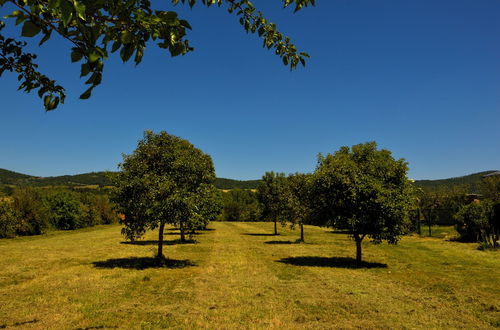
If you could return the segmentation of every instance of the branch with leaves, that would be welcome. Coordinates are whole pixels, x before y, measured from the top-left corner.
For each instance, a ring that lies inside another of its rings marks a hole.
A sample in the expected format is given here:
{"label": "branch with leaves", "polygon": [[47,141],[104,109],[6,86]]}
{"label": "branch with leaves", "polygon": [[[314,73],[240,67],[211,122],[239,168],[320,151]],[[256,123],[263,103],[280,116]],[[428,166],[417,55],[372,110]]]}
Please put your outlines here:
{"label": "branch with leaves", "polygon": [[[149,0],[0,0],[0,8],[8,3],[17,9],[6,17],[14,19],[16,25],[22,24],[22,37],[43,36],[39,43],[40,46],[48,40],[54,32],[73,44],[70,61],[81,63],[81,77],[86,77],[87,90],[79,96],[82,100],[89,98],[94,88],[102,82],[105,61],[113,53],[118,52],[121,59],[126,62],[133,58],[136,65],[141,62],[148,42],[156,42],[157,46],[169,52],[172,57],[184,55],[193,50],[186,38],[187,30],[191,30],[191,25],[174,11],[155,10]],[[186,4],[192,7],[198,2],[206,6],[216,5],[220,7],[225,6],[228,12],[237,16],[244,30],[248,33],[256,33],[263,41],[263,46],[274,51],[290,69],[294,69],[300,64],[305,65],[308,54],[297,50],[291,39],[278,31],[276,25],[268,20],[247,0],[170,0],[173,5]],[[14,68],[10,62],[5,60],[0,61],[0,74],[4,71],[14,71],[23,75],[24,81],[19,88],[28,92],[39,87],[39,94],[44,100],[45,110],[55,109],[59,104],[64,102],[64,89],[37,71],[37,67],[31,60],[37,57],[32,54],[28,63],[22,62]],[[10,47],[14,44],[21,48],[26,44],[2,35],[0,30],[1,44],[0,53],[9,56],[12,52]],[[315,5],[315,0],[281,0],[285,7],[295,5],[295,12],[310,5]]]}

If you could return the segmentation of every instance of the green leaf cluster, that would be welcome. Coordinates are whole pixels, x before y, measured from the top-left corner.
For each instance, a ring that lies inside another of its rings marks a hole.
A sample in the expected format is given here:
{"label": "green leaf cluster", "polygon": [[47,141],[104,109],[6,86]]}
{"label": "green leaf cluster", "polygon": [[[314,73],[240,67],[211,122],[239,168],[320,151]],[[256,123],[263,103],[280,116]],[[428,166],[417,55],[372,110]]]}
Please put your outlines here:
{"label": "green leaf cluster", "polygon": [[[39,45],[43,44],[55,33],[68,41],[72,46],[70,57],[72,62],[79,62],[81,66],[81,77],[85,77],[88,88],[79,96],[82,100],[90,97],[95,87],[102,83],[104,63],[112,53],[118,53],[121,59],[126,62],[132,59],[137,66],[142,60],[148,43],[154,42],[159,47],[166,50],[172,57],[186,54],[193,50],[185,36],[192,26],[174,11],[155,10],[149,0],[126,0],[120,1],[104,0],[1,0],[0,7],[8,3],[17,9],[6,17],[15,19],[16,26],[22,24],[21,36],[29,38],[42,35]],[[278,31],[276,25],[264,18],[262,13],[256,9],[249,0],[199,0],[204,6],[216,5],[220,7],[225,6],[229,13],[234,13],[245,31],[258,34],[263,40],[264,47],[272,50],[282,59],[283,63],[293,69],[300,63],[305,66],[305,59],[309,57],[308,53],[298,51],[291,39]],[[35,80],[34,86],[22,84],[20,88],[29,91],[40,86],[40,95],[43,99],[46,110],[52,110],[64,101],[64,89],[39,73],[32,61],[33,57],[26,61],[19,61],[18,65],[0,62],[0,73],[6,70],[18,72],[28,81]],[[295,4],[295,11],[307,6],[316,4],[314,0],[282,0],[285,7]],[[0,57],[10,55],[9,44],[17,42],[12,40],[6,45],[0,43]],[[193,7],[197,0],[171,0],[172,5],[187,4]]]}
{"label": "green leaf cluster", "polygon": [[[50,79],[38,71],[38,65],[34,63],[36,55],[30,53],[26,53],[23,48],[27,45],[25,42],[17,41],[11,38],[4,37],[1,32],[5,26],[4,22],[0,21],[0,78],[6,70],[18,74],[17,78],[20,83],[18,89],[26,92],[30,92],[36,89],[40,98],[43,99],[44,106],[47,111],[55,109],[60,103],[64,103],[65,97],[65,89],[61,86],[57,85],[55,81]],[[38,32],[38,27],[29,21],[23,27],[23,35],[28,36],[35,36]]]}

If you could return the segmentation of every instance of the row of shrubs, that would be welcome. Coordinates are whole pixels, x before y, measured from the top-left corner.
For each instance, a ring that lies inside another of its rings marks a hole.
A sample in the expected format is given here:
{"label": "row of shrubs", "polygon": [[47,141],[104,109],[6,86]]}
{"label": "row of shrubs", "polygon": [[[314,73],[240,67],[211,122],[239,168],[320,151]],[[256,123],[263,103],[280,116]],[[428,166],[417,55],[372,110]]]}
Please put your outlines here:
{"label": "row of shrubs", "polygon": [[0,197],[0,238],[8,238],[17,236],[38,235],[43,233],[50,229],[71,230],[102,224],[118,223],[119,217],[107,195],[84,192],[78,192],[66,189],[58,189],[16,188],[9,197]]}

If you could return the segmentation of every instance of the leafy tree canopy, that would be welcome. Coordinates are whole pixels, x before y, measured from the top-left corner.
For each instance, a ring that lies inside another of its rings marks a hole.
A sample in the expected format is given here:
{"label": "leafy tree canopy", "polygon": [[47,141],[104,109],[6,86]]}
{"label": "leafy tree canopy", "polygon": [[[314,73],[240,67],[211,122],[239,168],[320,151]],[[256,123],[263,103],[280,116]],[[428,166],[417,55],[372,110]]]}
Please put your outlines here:
{"label": "leafy tree canopy", "polygon": [[299,225],[301,232],[300,241],[304,241],[304,225],[310,218],[313,203],[313,199],[311,193],[311,180],[312,176],[309,174],[296,173],[294,174],[290,174],[286,179],[286,184],[285,191],[283,196],[284,200],[282,212],[282,221],[288,221],[293,229],[295,225]]}
{"label": "leafy tree canopy", "polygon": [[334,227],[338,229],[347,230],[357,243],[357,261],[361,262],[361,242],[366,235],[376,242],[387,241],[395,244],[407,230],[408,211],[411,205],[412,187],[410,182],[407,178],[408,167],[406,161],[402,159],[396,160],[392,157],[391,152],[384,149],[378,150],[375,141],[350,147],[343,147],[337,152],[323,156],[319,156],[317,168],[314,174],[312,193],[316,200],[316,219],[320,224]]}
{"label": "leafy tree canopy", "polygon": [[263,177],[257,188],[257,198],[261,206],[262,218],[265,220],[274,222],[274,234],[277,235],[277,221],[283,213],[283,210],[285,206],[286,177],[284,173],[277,173],[270,171],[272,172],[266,172]]}
{"label": "leafy tree canopy", "polygon": [[[82,100],[90,97],[93,89],[102,82],[104,63],[112,53],[117,52],[124,63],[132,59],[137,65],[141,62],[148,43],[153,42],[173,56],[183,55],[193,50],[186,37],[192,25],[173,11],[155,10],[150,0],[0,0],[0,7],[8,4],[16,8],[8,17],[14,19],[16,25],[22,24],[22,36],[29,37],[42,36],[39,46],[50,39],[52,34],[58,34],[72,45],[71,61],[81,63],[81,77],[86,77],[87,90],[79,96]],[[257,10],[249,0],[170,0],[173,5],[186,4],[192,7],[198,3],[208,6],[213,5],[226,8],[228,12],[237,16],[241,25],[246,32],[258,34],[262,38],[264,47],[272,50],[282,59],[283,63],[293,69],[300,63],[304,65],[308,54],[297,50],[290,38],[278,31],[276,25],[265,18],[261,12]],[[65,100],[65,90],[54,81],[39,72],[37,66],[33,61],[37,55],[24,52],[26,43],[1,35],[6,22],[0,21],[0,77],[5,70],[17,73],[20,83],[19,89],[29,92],[36,89],[43,100],[46,111],[54,109]],[[304,7],[315,4],[315,0],[280,0],[285,7],[294,6],[296,12]]]}
{"label": "leafy tree canopy", "polygon": [[187,141],[164,132],[156,134],[151,131],[146,131],[133,154],[124,156],[124,161],[119,166],[121,171],[116,174],[115,181],[116,189],[114,199],[120,207],[120,211],[125,215],[123,232],[129,240],[141,237],[147,229],[160,228],[159,239],[158,257],[162,257],[163,229],[166,223],[179,224],[195,222],[199,224],[201,220],[206,218],[213,219],[218,215],[220,207],[212,205],[218,202],[215,189],[212,184],[215,178],[215,172],[211,157],[205,154]]}

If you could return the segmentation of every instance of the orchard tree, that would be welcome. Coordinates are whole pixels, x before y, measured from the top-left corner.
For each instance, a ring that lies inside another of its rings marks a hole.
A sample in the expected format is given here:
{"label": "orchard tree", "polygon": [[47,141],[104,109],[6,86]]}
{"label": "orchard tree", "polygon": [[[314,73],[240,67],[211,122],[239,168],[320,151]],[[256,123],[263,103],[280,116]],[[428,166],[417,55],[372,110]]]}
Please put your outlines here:
{"label": "orchard tree", "polygon": [[419,209],[428,227],[428,234],[430,238],[432,235],[432,225],[435,223],[437,214],[442,202],[442,196],[436,191],[420,189],[417,193],[419,198],[417,198]]}
{"label": "orchard tree", "polygon": [[[19,89],[29,92],[35,90],[42,99],[46,110],[54,109],[65,100],[65,89],[53,80],[40,73],[35,63],[36,55],[24,51],[26,43],[3,35],[2,30],[6,23],[22,25],[21,33],[22,37],[31,37],[40,36],[39,45],[43,44],[55,34],[67,41],[72,46],[70,54],[71,61],[81,63],[81,77],[86,77],[87,90],[79,96],[82,100],[89,98],[94,88],[100,84],[103,78],[104,64],[111,54],[117,52],[124,63],[132,59],[136,65],[141,62],[146,49],[153,41],[173,57],[186,54],[193,50],[186,37],[191,27],[189,22],[179,17],[175,10],[156,10],[150,0],[130,0],[126,1],[106,0],[0,0],[0,7],[12,8],[13,12],[9,15],[10,21],[0,21],[0,76],[5,70],[17,74],[20,82]],[[262,39],[264,47],[272,50],[282,59],[283,63],[293,69],[300,64],[305,65],[305,59],[309,57],[307,53],[299,52],[289,37],[278,31],[276,25],[265,18],[261,12],[257,10],[249,0],[165,0],[174,5],[187,5],[191,7],[198,3],[207,6],[218,6],[237,16],[244,31],[257,34]],[[278,0],[286,7],[293,5],[297,11],[304,7],[315,4],[315,0]]]}
{"label": "orchard tree", "polygon": [[274,222],[274,235],[278,235],[277,224],[281,215],[283,214],[284,205],[285,203],[286,177],[284,173],[277,173],[270,171],[272,172],[266,172],[257,188],[257,199],[261,205],[262,217],[265,220]]}
{"label": "orchard tree", "polygon": [[445,187],[438,189],[435,188],[431,189],[418,189],[416,193],[417,197],[417,205],[427,224],[429,236],[432,236],[432,231],[431,229],[432,225],[436,224],[438,220],[452,220],[454,215],[460,208],[462,206],[466,204],[467,194],[467,187],[458,185],[457,186]]}
{"label": "orchard tree", "polygon": [[[192,194],[192,198],[197,199],[192,203],[195,207],[195,212],[191,212],[191,216],[186,223],[186,228],[190,234],[194,234],[196,230],[205,230],[207,227],[210,221],[215,221],[221,212],[222,210],[222,201],[221,192],[216,188],[214,184],[203,184],[196,190],[196,194]],[[185,235],[183,230],[181,230],[181,241],[185,241]]]}
{"label": "orchard tree", "polygon": [[362,260],[362,240],[368,236],[377,244],[384,240],[395,245],[403,234],[407,233],[408,223],[408,212],[411,206],[411,184],[407,177],[408,166],[404,159],[395,160],[392,156],[390,151],[383,149],[378,151],[376,142],[355,145],[351,148],[345,146],[333,154],[318,157],[318,165],[313,176],[312,193],[315,199],[315,219],[322,225],[347,230],[356,243],[356,260],[359,264]]}
{"label": "orchard tree", "polygon": [[489,176],[485,177],[481,183],[480,190],[483,196],[488,199],[500,203],[500,175]]}
{"label": "orchard tree", "polygon": [[462,236],[469,235],[474,237],[465,237],[468,238],[473,238],[474,240],[482,243],[483,247],[496,248],[500,246],[500,223],[498,218],[498,214],[494,214],[499,211],[494,208],[499,206],[490,200],[484,200],[482,201],[475,201],[467,205],[462,206],[455,216],[458,223],[457,228]]}
{"label": "orchard tree", "polygon": [[286,179],[286,184],[284,194],[284,205],[282,213],[282,221],[287,221],[291,223],[291,227],[294,228],[297,224],[300,229],[300,242],[304,242],[304,224],[309,220],[311,212],[311,196],[310,192],[311,180],[311,175],[298,173],[290,174]]}
{"label": "orchard tree", "polygon": [[162,131],[156,134],[151,131],[145,131],[143,139],[139,141],[137,148],[131,155],[124,155],[124,161],[119,165],[120,171],[114,177],[115,188],[113,200],[118,204],[119,211],[125,215],[122,232],[128,239],[133,240],[141,237],[146,230],[159,228],[157,258],[163,258],[163,242],[164,228],[167,223],[181,226],[181,237],[184,238],[184,230],[200,224],[205,225],[203,221],[215,218],[219,209],[214,194],[215,171],[211,158],[185,140]]}

